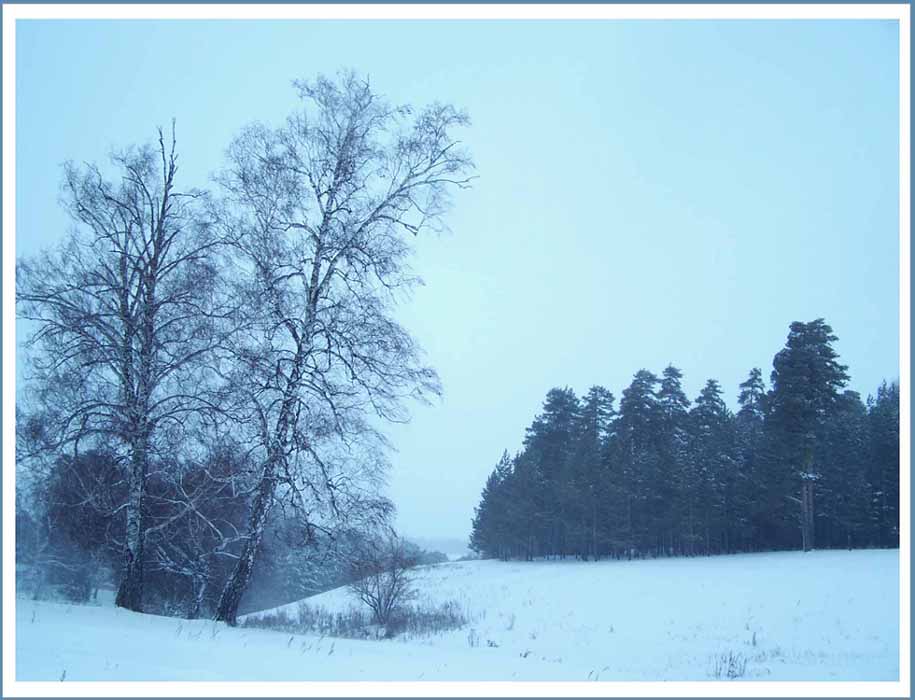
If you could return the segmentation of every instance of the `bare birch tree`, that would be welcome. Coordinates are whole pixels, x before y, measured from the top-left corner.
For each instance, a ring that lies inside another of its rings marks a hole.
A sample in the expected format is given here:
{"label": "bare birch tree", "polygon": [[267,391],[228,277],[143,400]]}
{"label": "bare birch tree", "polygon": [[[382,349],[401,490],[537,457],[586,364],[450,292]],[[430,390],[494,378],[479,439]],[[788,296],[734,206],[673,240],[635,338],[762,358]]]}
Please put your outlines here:
{"label": "bare birch tree", "polygon": [[208,384],[201,373],[204,361],[214,350],[213,308],[217,305],[213,230],[202,215],[202,191],[179,191],[175,182],[178,169],[174,125],[169,141],[160,129],[157,145],[129,149],[111,157],[117,178],[109,181],[97,166],[66,164],[62,200],[75,225],[70,237],[56,250],[17,264],[17,312],[30,323],[31,374],[27,381],[41,406],[49,445],[78,452],[81,442],[98,441],[121,449],[127,483],[126,522],[123,571],[116,600],[119,607],[142,610],[144,545],[143,504],[151,456],[157,452],[159,435],[168,435],[170,443],[179,438],[191,417],[212,404],[203,390]]}
{"label": "bare birch tree", "polygon": [[[390,314],[398,294],[409,290],[418,280],[408,270],[409,236],[441,224],[451,190],[467,186],[473,165],[452,132],[468,123],[467,116],[448,105],[434,104],[417,111],[390,105],[357,76],[347,72],[337,78],[294,83],[304,104],[280,129],[256,124],[246,128],[228,149],[228,165],[219,179],[227,194],[223,222],[236,245],[240,297],[248,301],[245,332],[236,336],[238,371],[235,383],[240,392],[243,422],[249,426],[261,465],[244,543],[234,571],[223,591],[216,617],[233,625],[255,561],[269,512],[280,497],[307,513],[317,507],[332,517],[343,512],[345,504],[357,510],[374,501],[360,496],[348,467],[357,460],[340,461],[340,452],[373,442],[378,446],[361,451],[381,465],[381,436],[373,429],[378,419],[406,421],[405,399],[422,399],[440,392],[436,373],[423,365],[415,342]],[[365,477],[374,465],[364,461]]]}

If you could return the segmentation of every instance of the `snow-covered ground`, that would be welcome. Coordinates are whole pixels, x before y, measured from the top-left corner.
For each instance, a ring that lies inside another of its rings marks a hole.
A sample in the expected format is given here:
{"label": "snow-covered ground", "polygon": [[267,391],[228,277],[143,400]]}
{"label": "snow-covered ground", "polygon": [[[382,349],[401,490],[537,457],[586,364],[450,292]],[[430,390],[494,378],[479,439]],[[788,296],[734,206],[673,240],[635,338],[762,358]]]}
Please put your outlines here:
{"label": "snow-covered ground", "polygon": [[[743,680],[897,680],[899,676],[899,598],[898,551],[782,553],[624,562],[454,562],[423,568],[415,576],[421,599],[429,605],[456,600],[471,620],[465,628],[414,641],[334,639],[135,614],[108,607],[85,607],[18,600],[16,615],[16,680],[453,680],[711,680],[722,670],[722,656],[736,660]],[[308,598],[308,604],[340,612],[355,603],[344,588]]]}

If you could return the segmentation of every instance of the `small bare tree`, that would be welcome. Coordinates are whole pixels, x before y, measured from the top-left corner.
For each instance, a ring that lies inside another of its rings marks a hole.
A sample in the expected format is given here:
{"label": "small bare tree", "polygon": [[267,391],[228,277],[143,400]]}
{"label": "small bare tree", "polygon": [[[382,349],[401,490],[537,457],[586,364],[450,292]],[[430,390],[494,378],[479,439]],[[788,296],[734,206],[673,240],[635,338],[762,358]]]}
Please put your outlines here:
{"label": "small bare tree", "polygon": [[352,579],[349,588],[352,594],[369,607],[377,624],[385,626],[390,622],[394,613],[403,605],[416,596],[410,571],[417,563],[415,548],[411,548],[403,539],[392,532],[385,536],[359,548],[349,567],[349,575]]}

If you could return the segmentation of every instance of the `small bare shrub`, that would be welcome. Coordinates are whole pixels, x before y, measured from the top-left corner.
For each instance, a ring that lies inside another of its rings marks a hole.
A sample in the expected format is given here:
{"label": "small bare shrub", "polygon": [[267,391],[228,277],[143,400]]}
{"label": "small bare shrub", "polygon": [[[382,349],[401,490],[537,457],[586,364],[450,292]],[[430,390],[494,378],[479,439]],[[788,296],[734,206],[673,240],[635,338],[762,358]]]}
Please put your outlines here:
{"label": "small bare shrub", "polygon": [[415,597],[415,592],[409,571],[416,563],[415,555],[408,548],[403,540],[392,533],[384,539],[376,541],[365,547],[351,560],[349,573],[353,583],[348,585],[351,593],[370,608],[376,624],[386,626],[400,607]]}
{"label": "small bare shrub", "polygon": [[716,655],[712,657],[711,676],[717,679],[726,679],[733,680],[745,676],[746,672],[747,660],[745,656],[738,652],[728,651]]}

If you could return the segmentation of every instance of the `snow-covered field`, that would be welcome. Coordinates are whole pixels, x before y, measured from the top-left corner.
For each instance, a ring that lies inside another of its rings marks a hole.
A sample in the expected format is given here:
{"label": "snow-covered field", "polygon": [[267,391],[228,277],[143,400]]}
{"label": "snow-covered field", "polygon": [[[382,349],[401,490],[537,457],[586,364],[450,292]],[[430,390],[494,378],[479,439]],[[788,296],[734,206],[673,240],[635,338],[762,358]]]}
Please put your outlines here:
{"label": "snow-covered field", "polygon": [[[899,598],[898,551],[782,553],[624,562],[453,562],[420,569],[415,576],[421,599],[430,605],[455,600],[471,620],[465,628],[414,641],[334,639],[135,614],[108,607],[85,607],[18,600],[16,615],[16,680],[583,680],[709,680],[727,673],[722,656],[735,661],[742,680],[897,680],[899,676]],[[308,598],[308,605],[339,611],[355,604],[345,588]]]}

